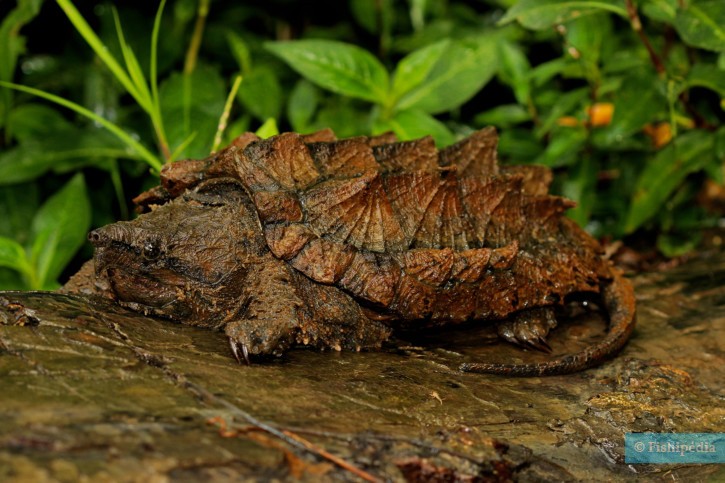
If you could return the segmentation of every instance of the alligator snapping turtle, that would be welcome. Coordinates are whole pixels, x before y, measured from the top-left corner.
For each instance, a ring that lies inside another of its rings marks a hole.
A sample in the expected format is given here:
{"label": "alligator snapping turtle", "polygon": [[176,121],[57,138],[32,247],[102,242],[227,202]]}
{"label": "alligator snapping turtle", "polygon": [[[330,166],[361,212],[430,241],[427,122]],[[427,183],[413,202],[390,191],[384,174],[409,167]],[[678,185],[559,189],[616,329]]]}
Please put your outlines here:
{"label": "alligator snapping turtle", "polygon": [[289,132],[264,140],[245,133],[222,151],[204,160],[187,160],[167,165],[161,173],[162,185],[135,198],[143,214],[133,221],[116,223],[91,231],[97,289],[132,309],[194,325],[225,330],[237,360],[265,354],[280,354],[295,344],[356,350],[379,347],[395,328],[433,327],[475,321],[497,324],[502,339],[547,351],[546,335],[556,324],[554,309],[574,294],[599,292],[609,315],[609,330],[601,341],[581,352],[542,363],[520,364],[464,363],[462,370],[513,375],[543,375],[573,372],[596,364],[623,347],[634,326],[634,299],[631,285],[601,257],[601,246],[563,214],[574,203],[547,193],[551,175],[547,168],[531,166],[503,167],[496,162],[497,132],[490,127],[438,152],[431,137],[400,143],[388,135],[337,140],[329,129],[305,136]]}

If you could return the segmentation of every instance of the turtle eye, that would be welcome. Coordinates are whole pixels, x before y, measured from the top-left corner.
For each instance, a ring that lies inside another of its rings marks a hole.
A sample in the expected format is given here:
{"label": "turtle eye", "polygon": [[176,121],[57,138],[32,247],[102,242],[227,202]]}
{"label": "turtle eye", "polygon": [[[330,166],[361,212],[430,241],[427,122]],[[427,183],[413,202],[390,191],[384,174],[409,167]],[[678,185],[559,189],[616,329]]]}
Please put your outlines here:
{"label": "turtle eye", "polygon": [[144,244],[142,251],[142,255],[146,260],[151,261],[158,259],[161,254],[161,251],[157,244],[149,241]]}

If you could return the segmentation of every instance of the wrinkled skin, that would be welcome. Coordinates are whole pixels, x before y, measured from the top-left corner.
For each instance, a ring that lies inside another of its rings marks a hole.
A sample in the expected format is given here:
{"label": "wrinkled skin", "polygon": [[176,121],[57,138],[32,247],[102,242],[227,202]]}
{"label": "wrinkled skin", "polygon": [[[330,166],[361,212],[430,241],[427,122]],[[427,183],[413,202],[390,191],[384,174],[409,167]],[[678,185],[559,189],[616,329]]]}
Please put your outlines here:
{"label": "wrinkled skin", "polygon": [[600,245],[562,214],[572,203],[547,194],[550,172],[540,167],[497,167],[494,130],[484,130],[439,153],[428,139],[396,144],[388,137],[333,141],[330,131],[305,137],[289,133],[263,141],[247,135],[207,160],[176,163],[162,173],[162,186],[136,198],[145,213],[135,221],[115,223],[89,233],[96,250],[94,261],[97,289],[132,309],[190,324],[225,330],[237,360],[283,352],[295,344],[353,350],[379,347],[395,327],[416,328],[475,322],[497,324],[502,339],[548,352],[547,335],[556,325],[554,309],[574,293],[602,293],[610,318],[610,331],[603,340],[582,352],[543,363],[515,365],[467,364],[463,370],[515,375],[542,375],[577,371],[606,359],[625,343],[634,325],[634,302],[631,286],[602,260]]}

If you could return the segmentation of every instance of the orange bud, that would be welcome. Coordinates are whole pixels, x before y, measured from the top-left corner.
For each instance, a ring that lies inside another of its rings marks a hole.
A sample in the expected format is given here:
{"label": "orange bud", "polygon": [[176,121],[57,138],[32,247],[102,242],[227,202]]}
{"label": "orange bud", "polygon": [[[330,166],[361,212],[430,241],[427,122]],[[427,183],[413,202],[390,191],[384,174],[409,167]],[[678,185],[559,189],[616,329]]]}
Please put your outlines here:
{"label": "orange bud", "polygon": [[665,122],[661,122],[654,125],[648,124],[644,126],[643,131],[647,136],[651,138],[654,147],[659,148],[669,143],[672,138],[672,131],[669,123]]}
{"label": "orange bud", "polygon": [[588,109],[588,113],[590,120],[590,125],[594,127],[601,126],[605,126],[611,123],[615,106],[611,103],[595,103]]}
{"label": "orange bud", "polygon": [[565,117],[560,117],[557,121],[558,126],[571,127],[575,127],[579,125],[580,121],[576,118],[572,116],[563,116]]}

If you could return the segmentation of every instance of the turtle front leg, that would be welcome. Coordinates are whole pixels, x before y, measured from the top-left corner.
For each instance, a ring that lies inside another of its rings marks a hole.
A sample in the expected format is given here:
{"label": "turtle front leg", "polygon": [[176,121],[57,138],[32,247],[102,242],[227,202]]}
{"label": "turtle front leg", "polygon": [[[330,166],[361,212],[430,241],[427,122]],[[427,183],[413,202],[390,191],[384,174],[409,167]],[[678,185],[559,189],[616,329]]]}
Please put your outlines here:
{"label": "turtle front leg", "polygon": [[525,310],[516,313],[513,317],[499,323],[497,329],[499,337],[511,343],[527,348],[531,348],[546,352],[551,352],[551,348],[546,340],[549,331],[557,325],[554,309],[550,307],[544,307]]}
{"label": "turtle front leg", "polygon": [[239,362],[249,363],[250,356],[280,355],[296,342],[303,315],[304,305],[298,294],[298,288],[286,265],[270,256],[263,258],[250,275],[238,308],[228,317],[224,328],[234,355]]}

